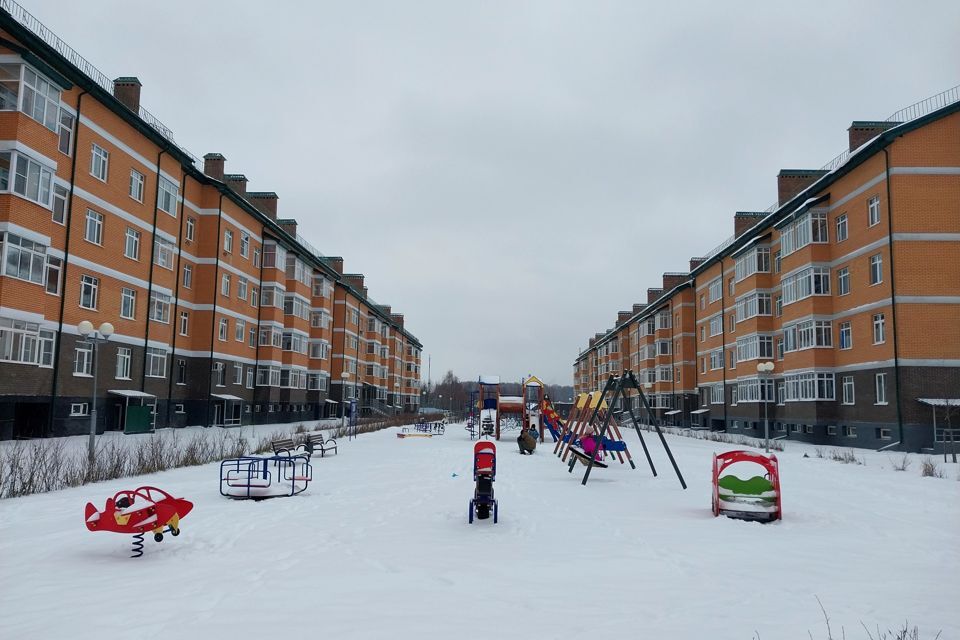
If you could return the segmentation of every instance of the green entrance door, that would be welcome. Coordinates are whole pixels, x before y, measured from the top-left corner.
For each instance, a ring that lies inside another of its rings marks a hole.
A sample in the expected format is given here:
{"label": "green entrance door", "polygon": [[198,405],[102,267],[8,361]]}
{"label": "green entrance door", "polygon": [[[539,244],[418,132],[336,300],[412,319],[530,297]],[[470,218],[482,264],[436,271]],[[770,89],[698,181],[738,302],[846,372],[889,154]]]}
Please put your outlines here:
{"label": "green entrance door", "polygon": [[128,434],[147,433],[152,431],[152,408],[149,404],[142,406],[127,406],[126,411],[124,433]]}

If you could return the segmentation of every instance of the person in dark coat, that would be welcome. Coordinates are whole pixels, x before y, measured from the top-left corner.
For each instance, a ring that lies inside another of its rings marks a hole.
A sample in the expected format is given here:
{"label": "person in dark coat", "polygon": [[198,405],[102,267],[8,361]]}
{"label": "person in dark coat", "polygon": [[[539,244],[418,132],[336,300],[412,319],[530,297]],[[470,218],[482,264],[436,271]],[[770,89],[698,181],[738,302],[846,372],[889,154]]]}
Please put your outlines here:
{"label": "person in dark coat", "polygon": [[538,440],[530,433],[530,428],[524,428],[521,432],[517,439],[518,444],[521,454],[533,454]]}

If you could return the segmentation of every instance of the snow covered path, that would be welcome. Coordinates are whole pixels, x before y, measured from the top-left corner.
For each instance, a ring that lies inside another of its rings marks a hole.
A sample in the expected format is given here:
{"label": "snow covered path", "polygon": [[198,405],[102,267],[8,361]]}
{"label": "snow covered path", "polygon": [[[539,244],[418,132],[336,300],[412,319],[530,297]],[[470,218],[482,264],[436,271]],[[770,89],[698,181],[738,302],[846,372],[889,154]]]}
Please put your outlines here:
{"label": "snow covered path", "polygon": [[[816,458],[812,449],[791,442],[780,457],[785,519],[771,526],[712,517],[709,508],[710,455],[736,447],[678,437],[667,437],[691,489],[683,492],[654,433],[647,438],[660,477],[653,478],[633,434],[627,436],[639,468],[595,469],[587,487],[581,486],[582,466],[570,475],[544,442],[534,456],[519,456],[512,438],[500,442],[496,488],[501,520],[467,523],[467,505],[473,490],[470,440],[461,426],[451,425],[443,437],[397,439],[395,428],[340,443],[340,455],[314,460],[314,482],[303,495],[257,502],[228,500],[218,494],[218,465],[208,465],[0,502],[0,638],[220,638],[259,635],[346,638],[557,638],[579,633],[633,637],[734,639],[827,637],[816,595],[829,613],[834,637],[867,638],[859,622],[885,630],[905,621],[920,627],[922,637],[960,638],[960,619],[952,592],[960,571],[960,486],[957,465],[946,466],[946,478],[920,478],[917,463],[901,474],[890,469],[891,456],[864,451],[865,467]],[[143,558],[129,560],[130,536],[85,531],[82,508],[89,499],[99,508],[117,490],[152,484],[196,503],[179,536],[156,545],[148,535]]]}

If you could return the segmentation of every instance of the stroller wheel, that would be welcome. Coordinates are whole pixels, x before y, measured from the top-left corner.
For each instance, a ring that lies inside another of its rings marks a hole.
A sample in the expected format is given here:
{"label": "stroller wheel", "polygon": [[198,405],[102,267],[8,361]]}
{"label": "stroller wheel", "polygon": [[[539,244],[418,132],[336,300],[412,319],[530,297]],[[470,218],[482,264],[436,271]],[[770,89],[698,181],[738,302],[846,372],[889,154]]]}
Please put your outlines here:
{"label": "stroller wheel", "polygon": [[477,506],[477,515],[478,519],[485,519],[489,518],[490,514],[490,509],[489,505],[485,504],[481,504]]}

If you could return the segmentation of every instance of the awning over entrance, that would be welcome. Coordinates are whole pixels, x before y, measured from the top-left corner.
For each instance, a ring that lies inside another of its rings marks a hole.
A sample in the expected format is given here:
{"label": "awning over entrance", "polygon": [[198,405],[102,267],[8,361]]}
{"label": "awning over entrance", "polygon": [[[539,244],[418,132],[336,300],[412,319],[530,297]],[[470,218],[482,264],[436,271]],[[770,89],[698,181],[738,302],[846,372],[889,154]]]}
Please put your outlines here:
{"label": "awning over entrance", "polygon": [[137,390],[132,390],[120,389],[118,390],[109,390],[108,393],[128,398],[156,398],[155,394],[152,394]]}
{"label": "awning over entrance", "polygon": [[672,410],[667,412],[666,413],[665,411],[664,416],[669,416],[678,414],[683,412],[680,410]]}
{"label": "awning over entrance", "polygon": [[335,400],[329,399],[325,399],[325,402],[328,403],[335,404],[339,404],[339,402]]}
{"label": "awning over entrance", "polygon": [[243,401],[243,399],[234,395],[226,394],[211,394],[211,397],[218,399],[230,401]]}
{"label": "awning over entrance", "polygon": [[941,407],[960,407],[960,399],[934,399],[918,398],[917,400],[922,403],[932,406]]}
{"label": "awning over entrance", "polygon": [[700,409],[689,412],[692,414],[701,414],[706,413],[710,411],[709,409]]}

